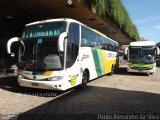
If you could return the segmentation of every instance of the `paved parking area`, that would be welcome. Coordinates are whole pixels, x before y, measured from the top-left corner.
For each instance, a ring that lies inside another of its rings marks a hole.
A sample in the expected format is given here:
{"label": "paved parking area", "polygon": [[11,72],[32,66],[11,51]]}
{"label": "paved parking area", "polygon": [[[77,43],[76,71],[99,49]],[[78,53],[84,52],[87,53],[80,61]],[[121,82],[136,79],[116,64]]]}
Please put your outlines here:
{"label": "paved parking area", "polygon": [[65,92],[52,91],[46,90],[42,90],[27,88],[23,88],[19,87],[17,83],[16,78],[0,78],[0,118],[5,119],[10,117],[15,120],[17,119],[30,120],[44,120],[63,119],[76,119],[80,120],[85,119],[118,119],[126,117],[134,119],[160,119],[160,67],[154,75],[147,76],[146,74],[127,73],[125,69],[121,68],[120,73],[109,76],[107,75],[91,81],[85,89],[81,89],[77,88],[69,90]]}

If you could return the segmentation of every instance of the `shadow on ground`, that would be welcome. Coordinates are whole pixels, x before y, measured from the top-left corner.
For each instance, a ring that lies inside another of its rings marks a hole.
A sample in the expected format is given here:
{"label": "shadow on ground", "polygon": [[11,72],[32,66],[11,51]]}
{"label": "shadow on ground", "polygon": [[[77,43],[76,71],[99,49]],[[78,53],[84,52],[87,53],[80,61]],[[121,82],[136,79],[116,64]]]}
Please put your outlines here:
{"label": "shadow on ground", "polygon": [[88,120],[98,119],[99,115],[107,115],[111,117],[114,117],[114,115],[135,115],[135,117],[138,117],[137,120],[141,118],[139,118],[142,114],[147,119],[151,119],[148,117],[159,117],[158,115],[160,111],[160,95],[158,94],[149,93],[136,91],[129,91],[117,89],[107,88],[101,87],[89,86],[84,89],[76,89],[47,103],[41,105],[26,112],[22,114],[18,115],[18,120],[58,120],[67,120],[83,120],[90,119]]}
{"label": "shadow on ground", "polygon": [[[36,93],[36,96],[43,97],[52,97],[52,96],[49,95],[54,95],[53,97],[56,97],[57,96],[65,92],[59,91],[47,90],[41,89],[31,88],[23,87],[19,86],[17,81],[17,77],[7,77],[5,78],[0,78],[0,89],[6,90],[12,92],[16,93],[20,93],[30,95],[35,95],[32,93]],[[134,73],[132,74],[127,72],[126,69],[127,68],[120,68],[116,74],[127,75],[145,75],[143,74],[138,74]],[[54,94],[49,94],[52,93],[53,93],[54,91]],[[98,79],[93,79],[95,80],[99,79],[97,78]]]}
{"label": "shadow on ground", "polygon": [[160,68],[160,60],[156,62],[158,63],[156,64],[158,68],[159,66]]}
{"label": "shadow on ground", "polygon": [[125,67],[119,67],[117,71],[116,70],[116,74],[123,75],[137,76],[149,76],[145,73],[137,73],[139,72],[136,73],[132,72],[134,73],[128,72],[127,73],[127,68]]}
{"label": "shadow on ground", "polygon": [[[9,78],[5,77],[7,78],[0,78],[0,89],[6,90],[12,92],[16,93],[20,93],[30,95],[35,95],[41,97],[56,97],[56,96],[61,94],[64,92],[60,91],[54,91],[54,94],[50,94],[53,93],[53,90],[49,90],[37,89],[31,88],[21,87],[18,85],[17,78],[15,77],[7,77]],[[50,96],[53,95],[55,96]]]}

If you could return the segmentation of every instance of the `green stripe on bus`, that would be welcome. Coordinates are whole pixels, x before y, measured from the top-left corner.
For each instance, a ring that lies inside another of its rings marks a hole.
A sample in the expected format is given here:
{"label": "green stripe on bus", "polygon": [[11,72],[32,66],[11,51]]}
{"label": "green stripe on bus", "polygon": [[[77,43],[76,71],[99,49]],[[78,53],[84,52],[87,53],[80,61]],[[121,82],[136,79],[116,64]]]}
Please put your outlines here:
{"label": "green stripe on bus", "polygon": [[98,53],[98,50],[96,49],[92,49],[93,59],[94,57],[94,62],[96,67],[96,71],[98,76],[102,75],[101,67],[100,60]]}
{"label": "green stripe on bus", "polygon": [[127,65],[135,67],[148,67],[148,68],[152,67],[156,67],[157,66],[153,63],[154,64],[139,64],[141,63],[137,64],[130,63]]}
{"label": "green stripe on bus", "polygon": [[101,73],[102,71],[101,75],[105,73],[104,70],[103,59],[102,54],[102,50],[98,49],[98,51],[97,49],[98,53],[100,65]]}

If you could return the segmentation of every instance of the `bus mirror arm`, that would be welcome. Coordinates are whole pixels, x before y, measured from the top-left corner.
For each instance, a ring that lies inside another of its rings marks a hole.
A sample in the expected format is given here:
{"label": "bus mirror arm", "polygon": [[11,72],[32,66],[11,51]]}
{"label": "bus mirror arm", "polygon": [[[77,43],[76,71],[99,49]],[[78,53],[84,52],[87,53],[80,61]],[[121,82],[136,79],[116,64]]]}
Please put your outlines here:
{"label": "bus mirror arm", "polygon": [[127,46],[124,50],[124,52],[123,59],[126,60],[128,59],[127,55],[128,57],[128,48]]}
{"label": "bus mirror arm", "polygon": [[64,32],[60,34],[58,41],[58,50],[59,52],[63,52],[64,50],[64,41],[67,37],[67,33],[65,32]]}
{"label": "bus mirror arm", "polygon": [[7,43],[7,53],[11,55],[12,58],[13,56],[14,58],[15,54],[11,52],[11,46],[13,42],[15,42],[19,41],[19,38],[18,37],[14,37],[10,39],[9,39]]}
{"label": "bus mirror arm", "polygon": [[128,47],[126,47],[124,51],[124,54],[127,55],[128,53]]}
{"label": "bus mirror arm", "polygon": [[157,55],[160,55],[160,50],[158,46],[157,49]]}

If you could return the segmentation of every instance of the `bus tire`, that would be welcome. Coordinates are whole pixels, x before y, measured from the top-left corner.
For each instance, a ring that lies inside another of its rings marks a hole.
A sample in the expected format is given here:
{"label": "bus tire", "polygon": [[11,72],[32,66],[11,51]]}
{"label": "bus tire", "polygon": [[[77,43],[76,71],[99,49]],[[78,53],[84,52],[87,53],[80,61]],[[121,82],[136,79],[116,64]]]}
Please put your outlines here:
{"label": "bus tire", "polygon": [[147,76],[150,76],[150,73],[146,73]]}
{"label": "bus tire", "polygon": [[115,69],[114,65],[112,65],[111,72],[110,71],[109,75],[113,75],[115,71]]}
{"label": "bus tire", "polygon": [[89,71],[87,70],[86,69],[83,73],[82,78],[82,82],[81,86],[82,88],[86,87],[86,86],[89,81]]}
{"label": "bus tire", "polygon": [[115,74],[117,74],[119,70],[119,68],[117,64],[115,64],[114,71]]}
{"label": "bus tire", "polygon": [[153,75],[154,73],[155,72],[151,72],[150,75]]}

